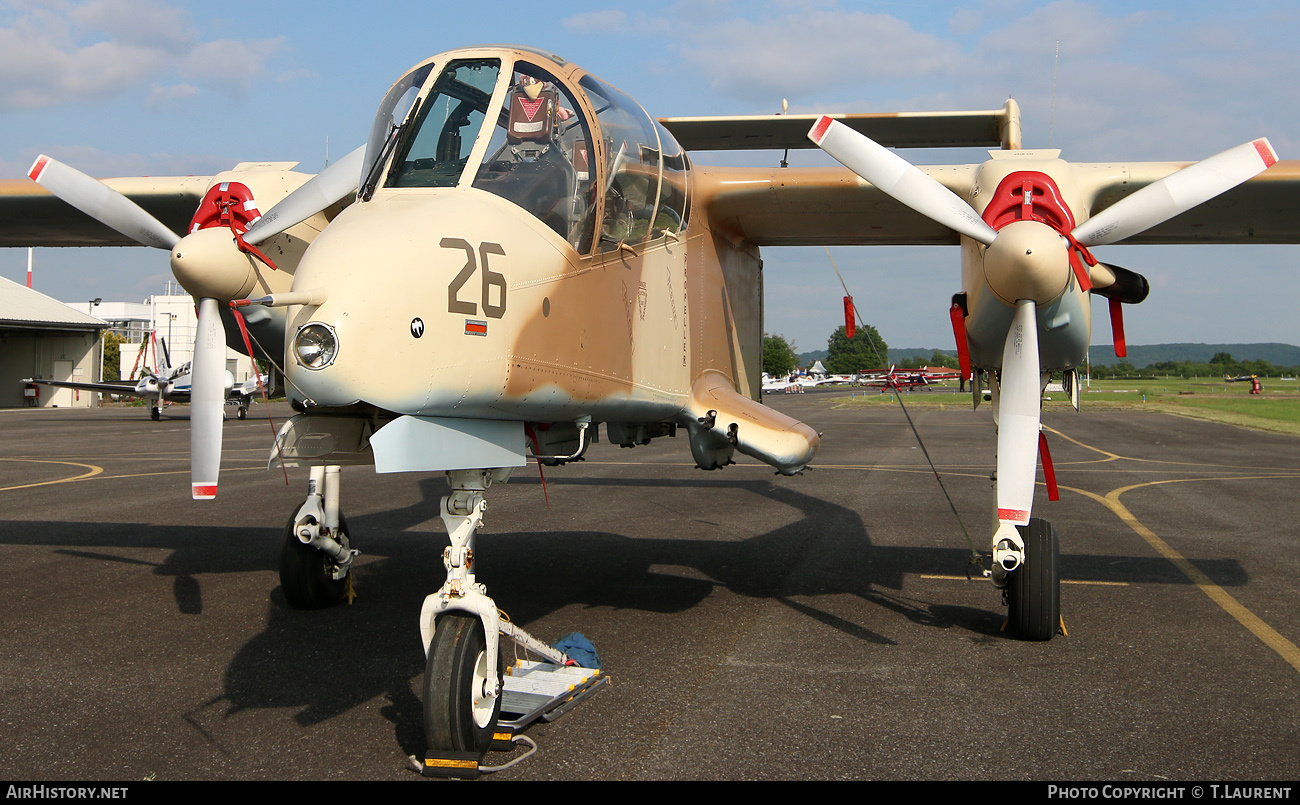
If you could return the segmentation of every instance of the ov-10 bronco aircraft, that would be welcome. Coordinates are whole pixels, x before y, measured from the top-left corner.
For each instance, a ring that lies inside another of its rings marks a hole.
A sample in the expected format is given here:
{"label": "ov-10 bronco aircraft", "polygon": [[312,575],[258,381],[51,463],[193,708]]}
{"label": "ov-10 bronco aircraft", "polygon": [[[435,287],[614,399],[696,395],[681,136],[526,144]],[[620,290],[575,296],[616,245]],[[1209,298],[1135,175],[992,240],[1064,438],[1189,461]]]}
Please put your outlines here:
{"label": "ov-10 bronco aircraft", "polygon": [[[555,465],[581,457],[601,422],[611,442],[629,446],[681,433],[700,469],[721,470],[740,452],[793,476],[814,460],[820,438],[810,427],[760,404],[763,301],[759,247],[787,245],[949,244],[961,246],[962,288],[952,309],[961,348],[975,368],[988,374],[999,430],[992,582],[1008,589],[1012,630],[1023,639],[1050,640],[1059,625],[1057,543],[1051,526],[1032,516],[1042,383],[1048,371],[1073,379],[1090,343],[1090,296],[1137,303],[1147,291],[1140,274],[1094,260],[1089,249],[1111,243],[1295,242],[1300,164],[1280,163],[1263,139],[1198,163],[1071,165],[1053,151],[1022,149],[1018,107],[966,113],[653,119],[629,96],[559,56],[525,47],[484,46],[436,55],[405,73],[382,99],[367,145],[311,178],[287,165],[247,163],[213,177],[95,180],[43,156],[30,174],[62,202],[26,188],[3,187],[3,245],[138,244],[168,249],[176,278],[199,302],[201,332],[194,362],[191,487],[197,499],[216,495],[220,460],[221,352],[227,339],[243,344],[241,309],[256,352],[282,364],[295,415],[278,436],[288,460],[312,464],[307,495],[285,532],[280,583],[294,607],[323,607],[343,597],[354,553],[342,510],[338,465],[372,462],[377,472],[443,472],[451,486],[439,509],[449,535],[445,582],[424,602],[419,623],[427,655],[424,696],[425,735],[434,750],[482,752],[501,707],[500,635],[526,642],[559,663],[565,657],[503,621],[470,562],[487,495],[530,457]],[[852,168],[714,168],[694,165],[688,150],[812,147],[815,142]],[[982,164],[914,168],[884,146],[999,146]],[[1197,206],[1226,192],[1224,204]]]}

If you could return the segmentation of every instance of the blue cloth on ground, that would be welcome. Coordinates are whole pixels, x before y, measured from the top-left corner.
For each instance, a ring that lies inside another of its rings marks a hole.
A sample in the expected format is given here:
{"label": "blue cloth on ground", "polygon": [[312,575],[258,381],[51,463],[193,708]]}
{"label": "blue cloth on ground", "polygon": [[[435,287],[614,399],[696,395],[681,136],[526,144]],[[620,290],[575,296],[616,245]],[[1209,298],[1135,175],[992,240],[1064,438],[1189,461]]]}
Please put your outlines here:
{"label": "blue cloth on ground", "polygon": [[594,645],[581,633],[574,632],[562,637],[554,643],[553,647],[562,652],[583,667],[593,669],[601,669],[601,661]]}

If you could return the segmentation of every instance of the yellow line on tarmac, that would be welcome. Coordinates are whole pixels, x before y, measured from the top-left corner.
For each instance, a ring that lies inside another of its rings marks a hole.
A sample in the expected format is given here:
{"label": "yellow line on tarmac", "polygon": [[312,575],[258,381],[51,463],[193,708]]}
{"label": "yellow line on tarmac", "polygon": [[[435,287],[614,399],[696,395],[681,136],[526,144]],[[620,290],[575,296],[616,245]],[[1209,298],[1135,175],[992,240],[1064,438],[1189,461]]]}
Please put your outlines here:
{"label": "yellow line on tarmac", "polygon": [[[115,474],[105,474],[102,467],[74,462],[28,459],[0,458],[0,461],[25,462],[57,464],[88,468],[89,471],[78,476],[0,488],[0,492],[87,480],[94,477],[104,481],[167,475],[189,475],[190,469],[163,470],[139,473]],[[222,467],[222,473],[246,471],[269,471],[264,468],[260,467]]]}
{"label": "yellow line on tarmac", "polygon": [[[1058,487],[1092,499],[1109,509],[1154,549],[1177,567],[1193,584],[1294,668],[1300,672],[1300,648],[1280,634],[1224,590],[1139,520],[1119,499],[1125,493],[1134,489],[1164,484],[1216,480],[1247,480],[1283,477],[1291,477],[1291,473],[1277,474],[1260,473],[1253,476],[1208,477],[1171,479],[1134,484],[1116,489],[1103,496],[1081,489],[1062,486]],[[1044,428],[1081,447],[1115,458],[1125,458],[1085,444],[1054,429]],[[1229,467],[1217,467],[1222,471]]]}
{"label": "yellow line on tarmac", "polygon": [[[1060,583],[1065,584],[1101,586],[1129,586],[1129,583],[1124,582],[1089,580],[1072,580],[1062,579]],[[920,578],[924,579],[933,580],[964,581],[982,579],[969,579],[965,576],[948,575],[940,574],[920,574]]]}
{"label": "yellow line on tarmac", "polygon": [[1280,634],[1218,585],[1141,522],[1119,499],[1124,493],[1138,488],[1163,484],[1211,480],[1252,480],[1244,477],[1220,478],[1175,479],[1136,484],[1113,490],[1103,497],[1091,492],[1073,488],[1068,490],[1093,499],[1109,509],[1160,554],[1173,563],[1193,584],[1294,668],[1300,672],[1300,648]]}
{"label": "yellow line on tarmac", "polygon": [[24,459],[0,458],[0,461],[21,462],[53,464],[84,468],[88,471],[80,475],[72,477],[0,488],[0,491],[7,491],[83,480],[100,474],[104,472],[103,468],[98,466],[74,462],[36,459]]}
{"label": "yellow line on tarmac", "polygon": [[1112,461],[1124,458],[1123,456],[1089,445],[1083,443],[1053,428],[1043,425],[1041,429],[1051,433],[1076,445],[1100,454],[1106,457],[1105,461]]}

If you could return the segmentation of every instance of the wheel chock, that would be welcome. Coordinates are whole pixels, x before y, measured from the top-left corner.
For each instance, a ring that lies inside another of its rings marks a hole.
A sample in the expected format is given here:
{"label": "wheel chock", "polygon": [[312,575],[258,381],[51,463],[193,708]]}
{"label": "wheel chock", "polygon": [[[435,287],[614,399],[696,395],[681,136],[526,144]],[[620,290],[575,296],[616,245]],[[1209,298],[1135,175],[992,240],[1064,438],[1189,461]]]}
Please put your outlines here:
{"label": "wheel chock", "polygon": [[500,724],[493,732],[488,747],[488,751],[501,752],[508,752],[515,750],[515,741],[514,743],[515,732],[511,729]]}
{"label": "wheel chock", "polygon": [[479,767],[485,755],[466,752],[438,752],[430,751],[425,755],[421,770],[421,775],[426,777],[464,779],[473,780],[483,775]]}

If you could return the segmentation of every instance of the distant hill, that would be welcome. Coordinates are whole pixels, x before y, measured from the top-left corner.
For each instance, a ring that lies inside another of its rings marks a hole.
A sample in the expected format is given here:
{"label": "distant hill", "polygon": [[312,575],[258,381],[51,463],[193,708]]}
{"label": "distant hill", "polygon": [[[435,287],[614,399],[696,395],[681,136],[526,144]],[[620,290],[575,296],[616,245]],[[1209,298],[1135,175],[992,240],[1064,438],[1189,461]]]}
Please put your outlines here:
{"label": "distant hill", "polygon": [[[1228,353],[1237,361],[1264,360],[1282,367],[1300,366],[1300,346],[1280,343],[1226,344],[1174,343],[1139,346],[1129,344],[1127,360],[1139,368],[1166,361],[1183,362],[1209,362],[1214,355],[1221,352]],[[1112,365],[1118,362],[1111,344],[1093,345],[1090,349],[1090,361],[1096,365]]]}
{"label": "distant hill", "polygon": [[[922,358],[928,358],[936,352],[931,349],[925,350],[921,349],[895,350],[889,350],[889,363],[899,363],[918,355]],[[794,357],[800,362],[801,367],[809,367],[819,360],[826,360],[831,353],[826,350],[816,350],[809,352],[802,352]],[[938,350],[946,355],[957,355],[957,350]]]}
{"label": "distant hill", "polygon": [[[1265,360],[1277,366],[1286,367],[1300,366],[1300,346],[1280,343],[1226,344],[1176,343],[1151,345],[1129,345],[1127,360],[1139,368],[1166,361],[1208,362],[1216,353],[1226,352],[1238,361]],[[888,354],[889,363],[898,363],[913,357],[930,358],[935,348],[889,348]],[[1109,366],[1118,362],[1111,344],[1101,344],[1090,347],[1090,359],[1093,364]],[[827,360],[827,349],[799,354],[797,358],[801,366],[811,366],[815,360]],[[943,354],[956,355],[954,349],[939,349]]]}

